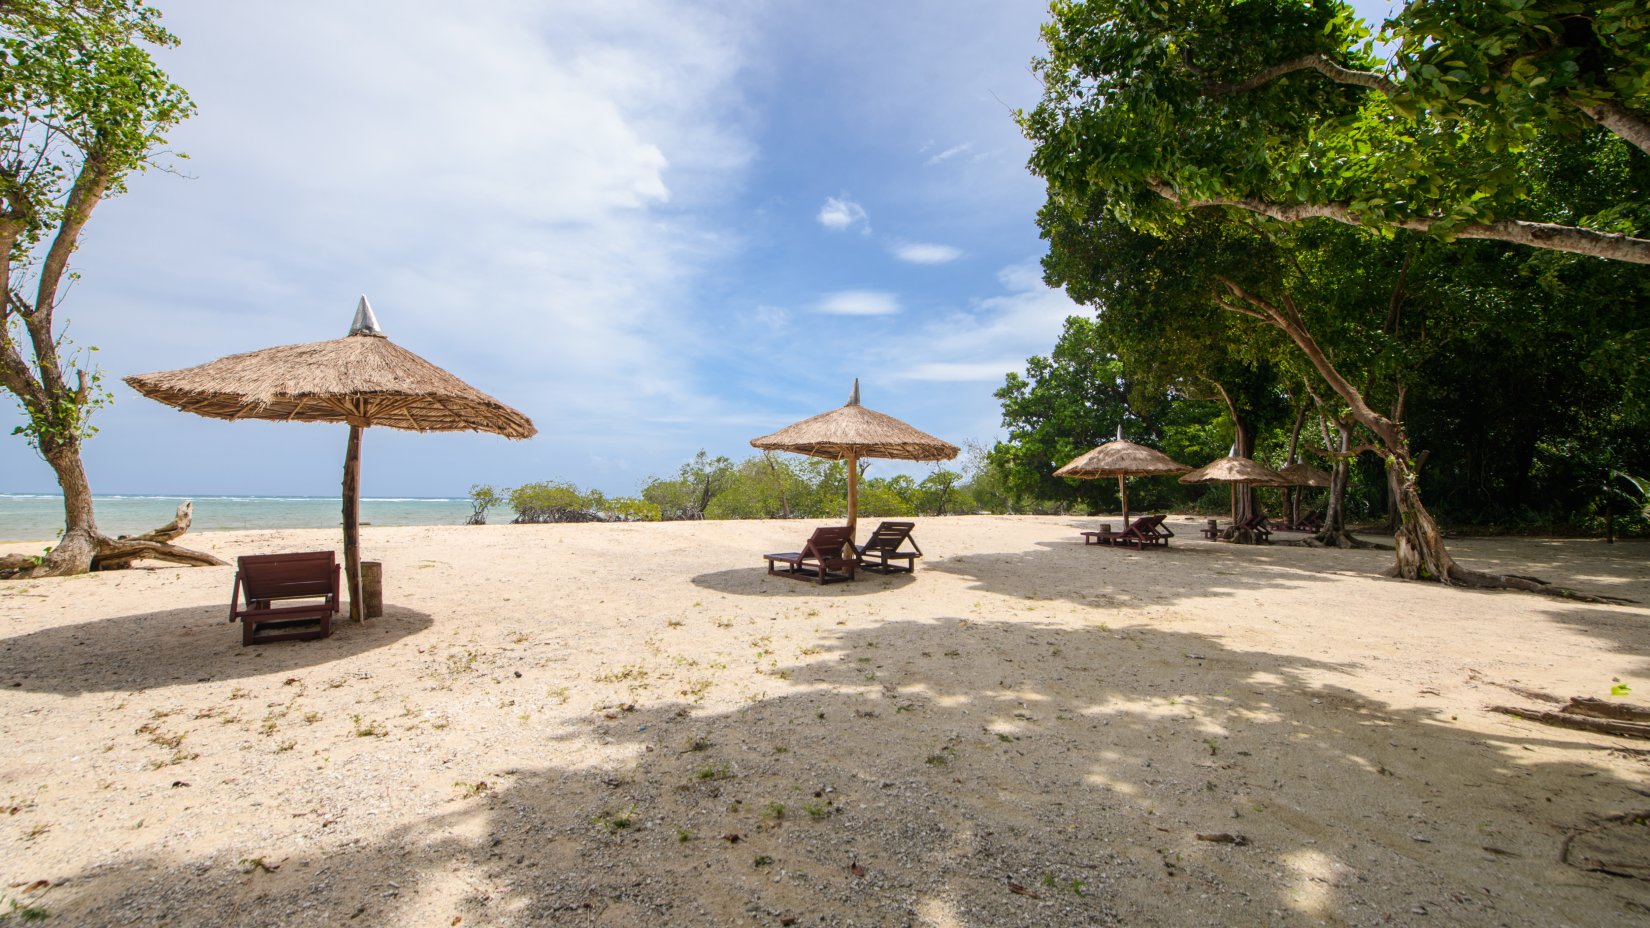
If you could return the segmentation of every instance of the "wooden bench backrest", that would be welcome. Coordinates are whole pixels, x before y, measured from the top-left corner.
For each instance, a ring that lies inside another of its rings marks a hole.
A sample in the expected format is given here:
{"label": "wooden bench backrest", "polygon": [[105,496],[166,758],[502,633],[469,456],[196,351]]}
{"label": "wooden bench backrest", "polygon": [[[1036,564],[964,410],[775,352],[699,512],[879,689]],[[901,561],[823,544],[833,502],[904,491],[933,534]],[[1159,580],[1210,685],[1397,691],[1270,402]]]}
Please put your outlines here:
{"label": "wooden bench backrest", "polygon": [[1133,530],[1143,534],[1148,534],[1154,530],[1165,520],[1166,516],[1162,515],[1148,515],[1136,520],[1130,527]]}
{"label": "wooden bench backrest", "polygon": [[895,552],[906,540],[915,526],[912,522],[885,522],[876,528],[863,546],[866,551],[882,551]]}
{"label": "wooden bench backrest", "polygon": [[817,528],[808,541],[805,550],[810,550],[822,560],[843,560],[842,551],[851,541],[852,536],[849,526]]}
{"label": "wooden bench backrest", "polygon": [[240,556],[238,560],[238,577],[246,600],[264,600],[303,596],[328,596],[333,593],[336,560],[334,551],[311,552]]}

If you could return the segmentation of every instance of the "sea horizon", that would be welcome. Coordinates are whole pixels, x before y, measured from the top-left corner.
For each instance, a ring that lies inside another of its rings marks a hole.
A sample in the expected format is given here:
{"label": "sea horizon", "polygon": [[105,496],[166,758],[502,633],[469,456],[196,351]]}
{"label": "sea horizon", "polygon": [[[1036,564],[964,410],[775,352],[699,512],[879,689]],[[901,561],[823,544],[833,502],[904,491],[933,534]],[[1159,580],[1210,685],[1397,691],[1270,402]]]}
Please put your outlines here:
{"label": "sea horizon", "polygon": [[[299,528],[331,528],[341,526],[341,501],[338,496],[165,494],[93,494],[93,506],[99,529],[107,535],[139,534],[159,527],[172,520],[179,502],[194,501],[191,531],[214,531]],[[62,493],[0,492],[0,542],[51,542],[62,532]],[[472,511],[467,497],[362,497],[360,511],[362,524],[402,526],[463,524]]]}

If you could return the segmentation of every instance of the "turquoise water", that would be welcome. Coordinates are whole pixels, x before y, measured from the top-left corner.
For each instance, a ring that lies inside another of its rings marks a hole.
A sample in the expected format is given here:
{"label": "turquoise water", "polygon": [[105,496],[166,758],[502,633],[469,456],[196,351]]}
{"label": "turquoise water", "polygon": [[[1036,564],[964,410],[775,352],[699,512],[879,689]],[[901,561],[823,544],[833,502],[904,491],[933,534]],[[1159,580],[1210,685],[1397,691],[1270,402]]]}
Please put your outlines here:
{"label": "turquoise water", "polygon": [[[340,498],[242,497],[194,497],[192,531],[297,528],[330,528],[342,526]],[[462,525],[472,510],[468,499],[373,498],[360,501],[360,519],[366,525]],[[55,539],[63,526],[62,499],[58,496],[22,494],[0,494],[0,541],[49,541]],[[94,509],[99,529],[107,535],[135,534],[152,530],[170,521],[184,496],[117,496],[94,496]],[[508,521],[511,514],[494,512],[494,521]]]}

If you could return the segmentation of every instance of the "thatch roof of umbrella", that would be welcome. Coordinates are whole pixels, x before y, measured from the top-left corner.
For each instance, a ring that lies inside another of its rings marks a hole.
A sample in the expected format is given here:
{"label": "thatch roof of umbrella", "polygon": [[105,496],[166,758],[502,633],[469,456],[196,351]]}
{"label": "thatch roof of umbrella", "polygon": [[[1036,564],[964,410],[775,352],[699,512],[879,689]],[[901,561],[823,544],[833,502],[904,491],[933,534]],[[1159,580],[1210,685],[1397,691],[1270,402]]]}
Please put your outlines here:
{"label": "thatch roof of umbrella", "polygon": [[392,344],[384,335],[366,299],[362,295],[348,335],[342,339],[278,347],[230,356],[191,368],[125,377],[126,384],[149,398],[203,416],[230,420],[247,419],[347,423],[349,427],[343,482],[344,569],[349,588],[351,615],[358,621],[362,618],[358,519],[360,442],[362,429],[375,425],[415,431],[483,431],[523,440],[537,433],[528,417],[481,392],[411,352]]}
{"label": "thatch roof of umbrella", "polygon": [[765,451],[786,451],[834,461],[847,461],[848,493],[848,525],[851,532],[857,527],[858,457],[921,461],[940,461],[955,458],[960,451],[958,447],[919,430],[893,417],[860,405],[859,384],[856,378],[849,401],[843,407],[805,419],[774,433],[750,440],[752,446]]}
{"label": "thatch roof of umbrella", "polygon": [[1136,476],[1170,475],[1183,473],[1192,469],[1153,449],[1123,440],[1121,424],[1116,439],[1098,446],[1056,470],[1054,476],[1076,478],[1117,477],[1124,527],[1128,527],[1130,512],[1125,478]]}
{"label": "thatch roof of umbrella", "polygon": [[1054,477],[1094,478],[1144,476],[1181,474],[1191,470],[1189,466],[1177,462],[1155,449],[1119,439],[1101,444],[1056,470]]}
{"label": "thatch roof of umbrella", "polygon": [[1287,486],[1314,487],[1328,487],[1332,479],[1327,472],[1302,462],[1297,462],[1288,465],[1278,470],[1279,475],[1285,478]]}
{"label": "thatch roof of umbrella", "polygon": [[1278,472],[1246,457],[1228,456],[1218,459],[1179,478],[1180,483],[1186,484],[1220,482],[1225,483],[1245,483],[1270,486],[1285,485],[1286,481]]}
{"label": "thatch roof of umbrella", "polygon": [[921,431],[893,417],[860,405],[858,379],[856,379],[851,397],[843,407],[808,418],[771,434],[751,440],[750,445],[762,450],[787,451],[829,460],[865,457],[919,461],[940,461],[955,458],[961,450],[957,446]]}
{"label": "thatch roof of umbrella", "polygon": [[270,348],[226,357],[190,368],[126,377],[124,382],[145,396],[198,415],[231,420],[250,418],[287,421],[335,422],[389,427],[414,431],[486,431],[512,438],[531,438],[537,431],[527,416],[473,388],[455,376],[384,338],[363,297],[351,335],[340,339]]}

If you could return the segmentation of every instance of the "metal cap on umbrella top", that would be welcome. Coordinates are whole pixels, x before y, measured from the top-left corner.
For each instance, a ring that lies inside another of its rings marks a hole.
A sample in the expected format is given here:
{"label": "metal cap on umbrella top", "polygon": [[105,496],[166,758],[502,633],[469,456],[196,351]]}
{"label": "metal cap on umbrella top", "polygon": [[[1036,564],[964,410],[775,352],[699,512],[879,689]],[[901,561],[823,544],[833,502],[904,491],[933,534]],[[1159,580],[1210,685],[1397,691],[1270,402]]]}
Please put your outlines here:
{"label": "metal cap on umbrella top", "polygon": [[481,431],[516,439],[530,438],[537,432],[529,418],[386,338],[365,296],[361,297],[348,335],[341,339],[270,348],[226,357],[191,368],[125,377],[125,382],[145,397],[210,418],[348,423],[350,428],[343,483],[345,558],[353,618],[361,619],[359,588],[359,451],[361,430],[374,425],[413,431]]}
{"label": "metal cap on umbrella top", "polygon": [[793,452],[832,461],[847,461],[848,487],[848,523],[851,529],[857,526],[857,460],[862,457],[919,461],[939,461],[954,459],[960,451],[958,447],[919,430],[898,419],[861,405],[859,383],[856,377],[850,398],[844,406],[803,420],[771,434],[752,439],[750,444],[760,450]]}

